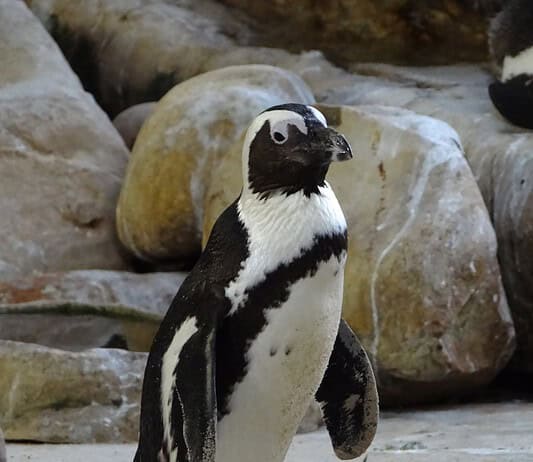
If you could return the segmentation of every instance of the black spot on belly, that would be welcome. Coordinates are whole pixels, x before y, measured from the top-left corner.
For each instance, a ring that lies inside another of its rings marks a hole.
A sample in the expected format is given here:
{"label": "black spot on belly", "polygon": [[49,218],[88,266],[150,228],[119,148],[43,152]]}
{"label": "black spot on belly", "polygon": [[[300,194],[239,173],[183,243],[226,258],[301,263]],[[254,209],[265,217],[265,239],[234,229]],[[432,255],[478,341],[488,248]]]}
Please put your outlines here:
{"label": "black spot on belly", "polygon": [[277,348],[272,347],[270,350],[270,356],[272,357],[276,355],[277,353]]}
{"label": "black spot on belly", "polygon": [[[218,403],[218,420],[229,412],[229,400],[237,384],[243,380],[249,370],[249,360],[247,353],[254,340],[267,325],[266,312],[270,309],[280,308],[290,295],[290,286],[300,279],[313,276],[316,272],[320,263],[327,261],[333,256],[340,260],[347,247],[347,234],[345,232],[332,235],[316,237],[313,246],[291,262],[280,266],[266,276],[264,280],[252,288],[247,289],[247,298],[244,304],[232,315],[227,316],[223,321],[217,333],[217,350],[216,387]],[[291,351],[286,349],[284,354],[288,355]]]}
{"label": "black spot on belly", "polygon": [[290,355],[291,351],[292,353],[292,348],[291,346],[287,346],[285,349],[285,354],[286,356]]}

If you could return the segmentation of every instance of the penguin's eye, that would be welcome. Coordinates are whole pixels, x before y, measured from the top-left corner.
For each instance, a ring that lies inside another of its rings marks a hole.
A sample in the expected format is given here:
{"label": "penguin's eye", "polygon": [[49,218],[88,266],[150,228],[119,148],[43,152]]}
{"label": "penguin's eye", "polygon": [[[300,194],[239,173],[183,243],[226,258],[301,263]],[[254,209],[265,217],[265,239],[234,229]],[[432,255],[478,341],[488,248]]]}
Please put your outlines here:
{"label": "penguin's eye", "polygon": [[284,143],[287,139],[287,137],[282,133],[278,131],[275,131],[272,136],[275,143],[280,144]]}

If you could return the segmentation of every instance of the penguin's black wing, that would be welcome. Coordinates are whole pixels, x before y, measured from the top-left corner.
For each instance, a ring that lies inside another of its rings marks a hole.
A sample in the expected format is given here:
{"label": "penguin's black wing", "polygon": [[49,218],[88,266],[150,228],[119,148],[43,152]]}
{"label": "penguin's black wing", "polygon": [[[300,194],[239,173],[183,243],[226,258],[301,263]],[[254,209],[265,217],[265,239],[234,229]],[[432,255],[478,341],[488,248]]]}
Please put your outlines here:
{"label": "penguin's black wing", "polygon": [[141,421],[139,445],[134,462],[166,462],[170,460],[180,462],[215,462],[217,407],[215,382],[216,372],[216,339],[219,322],[232,306],[225,294],[225,287],[238,274],[242,261],[247,255],[247,235],[238,218],[236,202],[223,212],[215,224],[205,249],[195,266],[180,288],[157,332],[149,356],[145,373],[141,406]]}
{"label": "penguin's black wing", "polygon": [[316,400],[320,403],[326,424],[336,455],[343,460],[356,458],[366,451],[373,439],[376,432],[379,412],[378,407],[378,398],[374,376],[370,362],[358,339],[345,321],[341,320],[339,329],[330,360],[321,384],[316,394]]}

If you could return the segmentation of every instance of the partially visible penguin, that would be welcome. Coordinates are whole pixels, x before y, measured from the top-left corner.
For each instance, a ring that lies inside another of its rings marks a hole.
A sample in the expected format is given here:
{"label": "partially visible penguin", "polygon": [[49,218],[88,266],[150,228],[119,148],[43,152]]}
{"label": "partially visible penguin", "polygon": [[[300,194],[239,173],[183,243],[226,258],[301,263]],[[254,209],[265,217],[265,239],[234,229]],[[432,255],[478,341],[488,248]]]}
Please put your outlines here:
{"label": "partially visible penguin", "polygon": [[218,217],[201,257],[178,291],[154,340],[146,368],[142,394],[140,438],[134,462],[281,462],[311,400],[315,399],[320,403],[335,452],[342,459],[356,458],[367,449],[375,434],[378,416],[378,401],[374,378],[368,358],[355,335],[341,318],[344,267],[347,249],[347,229],[344,215],[332,189],[325,179],[330,162],[351,159],[351,149],[344,137],[327,126],[324,116],[316,108],[297,104],[286,104],[268,109],[256,118],[247,131],[242,152],[243,188],[239,197]]}
{"label": "partially visible penguin", "polygon": [[489,93],[493,103],[501,114],[510,122],[520,127],[533,129],[533,0],[510,0],[499,14],[492,20],[489,35],[489,43],[492,56],[497,66],[501,68],[501,76],[499,81],[492,83],[489,88]]}

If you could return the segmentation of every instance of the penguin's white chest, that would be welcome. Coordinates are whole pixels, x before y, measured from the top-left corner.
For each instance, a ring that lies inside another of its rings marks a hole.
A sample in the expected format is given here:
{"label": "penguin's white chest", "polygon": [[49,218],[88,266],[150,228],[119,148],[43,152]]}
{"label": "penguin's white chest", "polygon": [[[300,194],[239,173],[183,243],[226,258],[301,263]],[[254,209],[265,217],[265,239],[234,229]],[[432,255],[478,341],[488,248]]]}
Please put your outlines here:
{"label": "penguin's white chest", "polygon": [[290,286],[288,299],[281,305],[267,310],[265,327],[252,342],[246,356],[248,367],[244,379],[236,385],[229,403],[230,412],[218,422],[216,462],[282,462],[294,434],[321,381],[335,341],[341,314],[343,286],[344,254],[340,259],[333,257],[319,265],[315,273],[297,281]]}

